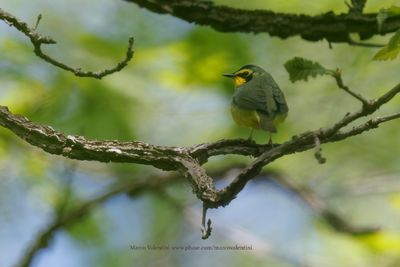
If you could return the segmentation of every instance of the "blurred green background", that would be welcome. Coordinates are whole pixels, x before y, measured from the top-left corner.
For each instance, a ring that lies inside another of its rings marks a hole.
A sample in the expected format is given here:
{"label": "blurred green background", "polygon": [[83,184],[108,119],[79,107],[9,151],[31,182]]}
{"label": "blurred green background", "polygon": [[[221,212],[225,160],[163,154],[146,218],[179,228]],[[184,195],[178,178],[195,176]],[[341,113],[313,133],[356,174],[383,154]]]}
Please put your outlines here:
{"label": "blurred green background", "polygon": [[[285,93],[290,109],[288,118],[274,138],[275,142],[282,142],[299,133],[330,125],[348,112],[359,108],[359,103],[337,88],[332,78],[322,77],[292,84],[283,66],[286,61],[297,56],[317,61],[328,68],[341,67],[346,85],[369,98],[378,96],[399,82],[398,62],[376,62],[371,60],[377,49],[355,47],[344,44],[334,44],[332,49],[324,42],[307,42],[297,37],[283,40],[260,34],[219,33],[207,27],[196,26],[166,15],[157,15],[120,0],[81,0],[59,1],[0,0],[0,7],[34,26],[38,14],[44,15],[37,31],[57,40],[58,44],[45,47],[45,51],[67,64],[89,70],[97,70],[111,67],[124,57],[129,35],[135,37],[135,56],[126,69],[100,80],[79,78],[48,64],[34,55],[29,40],[15,29],[0,22],[0,59],[1,105],[7,105],[13,113],[22,114],[35,122],[46,124],[67,134],[81,135],[94,139],[138,140],[154,144],[184,146],[226,138],[246,138],[249,131],[235,125],[228,113],[233,84],[220,75],[250,63],[260,65],[270,72]],[[32,266],[203,266],[207,264],[237,266],[306,266],[331,267],[400,266],[400,159],[398,155],[400,127],[398,121],[392,121],[375,130],[339,143],[323,145],[323,154],[328,160],[325,165],[319,165],[310,151],[281,158],[265,168],[300,184],[311,187],[334,209],[354,224],[378,226],[382,229],[379,233],[359,237],[338,233],[322,222],[303,201],[281,186],[266,179],[258,179],[250,183],[229,206],[208,212],[215,230],[207,241],[200,240],[201,206],[185,180],[169,185],[162,191],[148,192],[132,197],[121,194],[92,210],[89,216],[58,232],[51,243],[35,257]],[[78,162],[47,154],[25,143],[5,129],[0,127],[0,266],[12,266],[21,258],[39,230],[46,228],[69,189],[68,209],[103,192],[111,183],[136,179],[150,179],[164,174],[151,167],[126,164],[108,164],[93,162]],[[329,11],[348,12],[344,1],[255,1],[220,0],[214,2],[238,7],[269,9],[276,11],[315,14]],[[249,251],[149,251],[131,250],[130,245],[186,246],[231,245],[252,245]],[[205,166],[211,171],[219,171],[233,164],[250,163],[250,158],[229,156],[212,158]],[[397,1],[368,0],[366,12],[376,12],[381,8],[390,6]],[[381,109],[377,114],[388,114],[398,110],[400,99],[396,98]],[[265,143],[268,137],[265,133],[255,132],[256,142]],[[390,36],[378,36],[371,41],[385,44]]]}

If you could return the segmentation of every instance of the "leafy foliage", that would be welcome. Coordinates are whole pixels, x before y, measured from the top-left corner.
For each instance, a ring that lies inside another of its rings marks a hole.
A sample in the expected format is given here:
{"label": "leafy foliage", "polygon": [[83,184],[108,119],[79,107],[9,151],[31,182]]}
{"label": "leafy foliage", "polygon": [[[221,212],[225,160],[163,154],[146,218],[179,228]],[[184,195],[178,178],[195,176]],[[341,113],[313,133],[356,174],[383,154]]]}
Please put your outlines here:
{"label": "leafy foliage", "polygon": [[400,30],[398,30],[392,37],[387,45],[378,51],[373,58],[375,60],[391,60],[395,59],[398,55],[400,51]]}
{"label": "leafy foliage", "polygon": [[286,62],[284,65],[288,73],[289,73],[290,79],[293,82],[297,82],[295,81],[302,80],[307,81],[310,76],[315,77],[318,75],[322,75],[329,74],[331,71],[325,68],[317,62],[314,62],[303,58],[297,57],[294,58]]}
{"label": "leafy foliage", "polygon": [[398,6],[391,6],[390,8],[384,9],[384,8],[380,10],[377,16],[377,20],[379,31],[381,31],[383,23],[390,17],[398,15],[400,15],[400,7]]}

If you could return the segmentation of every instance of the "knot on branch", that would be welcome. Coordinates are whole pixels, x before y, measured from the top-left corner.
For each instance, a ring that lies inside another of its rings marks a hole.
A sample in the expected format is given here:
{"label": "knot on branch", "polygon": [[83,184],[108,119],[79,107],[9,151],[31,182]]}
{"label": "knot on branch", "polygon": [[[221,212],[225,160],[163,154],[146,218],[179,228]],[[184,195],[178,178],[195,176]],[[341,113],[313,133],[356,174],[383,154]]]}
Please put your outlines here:
{"label": "knot on branch", "polygon": [[317,160],[319,164],[323,164],[326,163],[326,158],[323,157],[321,152],[322,152],[320,141],[320,140],[317,134],[315,134],[314,137],[315,147],[315,151],[314,155]]}

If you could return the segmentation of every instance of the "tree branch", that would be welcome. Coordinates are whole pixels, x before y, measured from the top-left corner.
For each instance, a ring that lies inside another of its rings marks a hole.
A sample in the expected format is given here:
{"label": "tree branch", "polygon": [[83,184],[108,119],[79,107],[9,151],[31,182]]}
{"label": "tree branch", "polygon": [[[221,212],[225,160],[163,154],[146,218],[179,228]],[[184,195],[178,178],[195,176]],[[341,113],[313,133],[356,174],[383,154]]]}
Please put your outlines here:
{"label": "tree branch", "polygon": [[117,183],[104,193],[89,201],[83,203],[64,213],[57,213],[52,223],[51,223],[43,230],[38,233],[31,244],[27,249],[20,260],[16,265],[16,267],[29,267],[36,254],[42,249],[48,247],[49,243],[53,240],[54,234],[61,229],[71,225],[79,221],[82,217],[87,216],[92,209],[100,205],[115,196],[121,193],[126,193],[132,196],[137,195],[145,190],[152,190],[178,180],[179,176],[175,175],[171,175],[167,176],[163,176],[153,179],[146,179],[142,181],[131,180],[127,183]]}
{"label": "tree branch", "polygon": [[54,225],[56,222],[60,222],[62,217],[65,215],[65,212],[71,197],[71,184],[73,176],[75,169],[75,164],[68,167],[66,167],[62,175],[65,179],[64,184],[62,190],[63,194],[60,201],[56,204],[54,211],[55,211],[55,216],[54,221],[47,229],[40,232],[34,240],[31,245],[26,251],[16,265],[18,267],[29,267],[32,261],[38,252],[45,247],[48,247],[48,245],[52,239],[53,235],[61,226],[61,224],[55,228]]}
{"label": "tree branch", "polygon": [[202,226],[201,231],[202,235],[202,239],[209,239],[207,238],[211,235],[212,229],[211,224],[211,220],[209,219],[207,220],[207,224],[206,226],[206,221],[207,209],[204,204],[203,206],[202,213],[202,220],[201,224]]}
{"label": "tree branch", "polygon": [[385,44],[369,43],[364,42],[360,42],[353,40],[350,36],[348,41],[349,45],[356,46],[371,48],[380,48],[385,47]]}
{"label": "tree branch", "polygon": [[378,127],[382,123],[390,121],[395,119],[399,119],[400,117],[400,112],[398,113],[394,113],[394,114],[376,118],[375,119],[371,119],[364,123],[355,127],[354,127],[350,130],[342,132],[339,132],[329,140],[332,141],[338,141],[354,135],[358,135],[362,133]]}
{"label": "tree branch", "polygon": [[[332,126],[327,128],[306,132],[294,137],[290,140],[280,145],[274,147],[265,151],[236,177],[227,187],[212,194],[212,199],[201,199],[208,203],[208,207],[213,208],[229,204],[251,179],[258,175],[264,166],[285,155],[292,154],[310,149],[315,146],[315,136],[318,136],[321,143],[336,142],[352,136],[357,135],[376,127],[382,123],[390,120],[398,118],[398,114],[396,114],[374,120],[373,123],[365,123],[353,128],[356,130],[345,132],[339,132],[339,130],[354,121],[362,117],[370,115],[378,109],[384,104],[391,100],[394,96],[400,92],[400,83],[378,99],[369,102],[358,111],[346,114],[343,119],[339,121]],[[200,165],[195,168],[201,168]],[[204,150],[205,145],[202,146]],[[214,144],[210,144],[212,147]]]}
{"label": "tree branch", "polygon": [[359,94],[355,93],[354,92],[350,90],[348,86],[344,85],[342,78],[340,69],[336,69],[336,70],[332,75],[335,79],[338,87],[342,89],[349,94],[358,100],[364,105],[362,106],[368,106],[369,104],[368,99],[367,101],[364,97]]}
{"label": "tree branch", "polygon": [[[37,234],[21,258],[15,266],[20,267],[26,267],[30,266],[32,261],[39,252],[50,245],[56,233],[63,228],[70,226],[78,222],[84,217],[89,215],[92,210],[118,194],[125,193],[131,196],[136,196],[144,191],[154,190],[159,192],[162,187],[181,180],[179,175],[171,174],[171,175],[147,178],[140,181],[132,179],[123,183],[117,182],[102,194],[91,200],[87,201],[67,210],[65,206],[69,196],[68,189],[60,207],[56,209],[56,216],[48,226]],[[378,230],[378,228],[353,226],[329,207],[317,194],[307,187],[297,185],[282,176],[274,172],[273,176],[276,181],[284,187],[298,195],[308,205],[329,225],[337,231],[353,235],[369,233]],[[207,209],[203,208],[202,225],[206,239],[211,233],[210,219],[206,222],[204,211]],[[214,173],[213,176],[221,176],[228,170],[233,169],[230,166]],[[179,210],[183,207],[179,202],[172,201]],[[267,177],[272,176],[265,173],[262,174]],[[71,171],[66,168],[66,172]],[[69,182],[68,177],[67,186]]]}
{"label": "tree branch", "polygon": [[365,4],[364,0],[352,0],[352,5],[349,14],[335,14],[331,12],[316,16],[281,13],[265,10],[248,10],[237,8],[233,8],[221,5],[217,5],[210,1],[176,0],[125,0],[125,1],[134,3],[153,12],[161,14],[169,14],[186,21],[192,23],[209,26],[218,31],[223,32],[232,32],[265,33],[285,39],[294,36],[300,36],[304,39],[310,41],[316,41],[324,39],[330,42],[340,42],[351,43],[350,34],[355,33],[359,35],[362,40],[368,39],[375,35],[385,34],[395,32],[400,26],[400,16],[392,17],[385,21],[381,32],[378,30],[376,17],[377,13],[365,14],[361,13]]}
{"label": "tree branch", "polygon": [[51,57],[43,52],[41,48],[42,44],[54,44],[57,42],[50,37],[41,35],[35,31],[39,23],[42,16],[39,14],[36,24],[34,28],[30,28],[27,23],[20,20],[11,14],[6,12],[0,8],[0,19],[7,23],[9,26],[13,26],[18,30],[26,35],[30,40],[34,48],[34,53],[39,57],[51,64],[67,71],[72,72],[75,76],[82,77],[90,77],[100,79],[106,76],[119,71],[126,67],[129,61],[132,59],[134,51],[133,50],[133,45],[134,41],[133,37],[129,38],[127,51],[126,52],[125,58],[112,68],[99,71],[84,71],[79,68],[74,68],[67,65]]}
{"label": "tree branch", "polygon": [[0,106],[0,125],[11,130],[18,136],[34,146],[38,147],[51,154],[60,155],[68,158],[80,160],[89,160],[103,162],[125,162],[151,165],[164,170],[176,170],[180,166],[180,162],[177,158],[183,154],[182,148],[172,147],[155,146],[140,142],[122,142],[106,140],[106,141],[87,140],[83,137],[79,136],[66,135],[56,131],[50,127],[32,123],[25,117],[11,114],[6,106]]}
{"label": "tree branch", "polygon": [[[211,232],[210,222],[207,228],[205,222],[207,209],[228,205],[252,178],[260,174],[263,167],[273,161],[286,155],[303,151],[316,147],[316,157],[321,163],[324,159],[321,154],[320,143],[336,142],[378,127],[381,123],[400,118],[400,113],[372,119],[347,131],[340,131],[346,126],[360,118],[372,114],[400,92],[400,84],[377,99],[370,101],[352,91],[344,84],[339,69],[334,75],[338,86],[363,104],[360,110],[346,115],[331,127],[305,132],[280,145],[258,145],[245,140],[222,140],[212,143],[201,144],[190,147],[172,147],[158,146],[135,141],[129,142],[88,140],[80,136],[66,135],[47,126],[36,124],[21,116],[12,114],[7,107],[0,106],[0,125],[10,130],[18,136],[34,146],[38,147],[49,153],[80,160],[93,160],[103,162],[126,162],[150,165],[163,170],[175,170],[185,175],[191,183],[193,191],[203,203],[203,237],[207,238]],[[256,10],[256,11],[237,9],[215,5],[210,1],[171,0],[158,1],[140,0],[125,0],[135,3],[157,13],[167,13],[190,22],[210,26],[222,32],[266,32],[273,36],[284,38],[299,35],[304,39],[314,41],[326,38],[329,42],[346,42],[353,45],[357,44],[349,37],[349,33],[358,33],[363,40],[376,34],[394,32],[400,25],[400,17],[389,18],[383,27],[382,32],[378,32],[375,14],[362,14],[366,0],[353,0],[348,14],[337,15],[330,13],[317,16],[295,15]],[[129,192],[136,194],[145,189],[157,188],[173,178],[164,178],[159,180],[140,182],[136,181],[128,186],[113,189],[88,202],[81,205],[69,212],[64,212],[63,206],[49,227],[40,233],[30,247],[18,266],[29,266],[36,252],[47,245],[57,230],[76,221],[87,213],[93,207],[122,192]],[[124,68],[133,57],[133,38],[129,38],[129,43],[125,59],[112,68],[97,72],[85,71],[65,65],[42,52],[41,44],[56,44],[51,37],[40,35],[36,30],[41,18],[40,14],[33,29],[12,15],[0,9],[0,19],[29,37],[36,55],[51,64],[71,72],[80,77],[91,77],[99,79]],[[221,190],[216,189],[212,177],[208,175],[202,166],[211,156],[233,154],[257,157],[248,167],[243,169],[228,186]],[[373,231],[369,228],[355,228],[329,209],[309,190],[293,186],[286,181],[284,185],[297,193],[330,224],[339,231],[357,234]],[[363,44],[369,46],[373,44]]]}
{"label": "tree branch", "polygon": [[307,187],[300,186],[280,175],[273,175],[274,179],[281,185],[298,195],[302,200],[312,208],[314,212],[320,216],[324,221],[334,229],[339,232],[353,235],[357,235],[366,234],[378,231],[380,229],[376,227],[368,227],[356,226],[350,223],[344,218],[328,206],[314,191]]}
{"label": "tree branch", "polygon": [[[0,106],[0,125],[9,129],[27,142],[44,150],[49,153],[80,160],[94,160],[104,162],[126,162],[150,165],[165,170],[177,170],[186,176],[192,185],[193,191],[204,204],[206,208],[216,208],[229,204],[250,180],[259,174],[263,167],[273,161],[286,155],[311,149],[315,146],[315,136],[318,136],[320,143],[336,142],[374,128],[387,121],[398,118],[398,114],[380,118],[360,125],[346,132],[340,132],[341,129],[359,118],[370,115],[400,92],[400,84],[399,84],[377,99],[365,102],[361,109],[352,113],[348,113],[340,120],[330,127],[305,132],[280,145],[269,146],[252,144],[243,140],[223,140],[213,143],[202,144],[191,147],[167,147],[151,145],[141,142],[128,142],[87,140],[83,137],[67,135],[56,131],[50,127],[32,123],[22,116],[14,115],[5,107]],[[226,188],[219,190],[215,188],[213,180],[201,166],[209,157],[223,154],[235,154],[256,156],[257,158],[234,179]]]}

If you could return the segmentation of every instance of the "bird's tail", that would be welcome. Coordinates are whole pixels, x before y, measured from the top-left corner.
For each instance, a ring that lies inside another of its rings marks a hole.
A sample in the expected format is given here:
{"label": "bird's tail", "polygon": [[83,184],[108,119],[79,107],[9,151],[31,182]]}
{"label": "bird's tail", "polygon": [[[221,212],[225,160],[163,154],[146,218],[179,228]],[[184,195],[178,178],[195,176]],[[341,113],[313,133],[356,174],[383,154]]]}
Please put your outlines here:
{"label": "bird's tail", "polygon": [[271,132],[272,133],[276,133],[277,131],[277,130],[274,123],[274,118],[270,118],[272,117],[265,115],[267,114],[259,114],[260,116],[260,128],[265,131]]}

